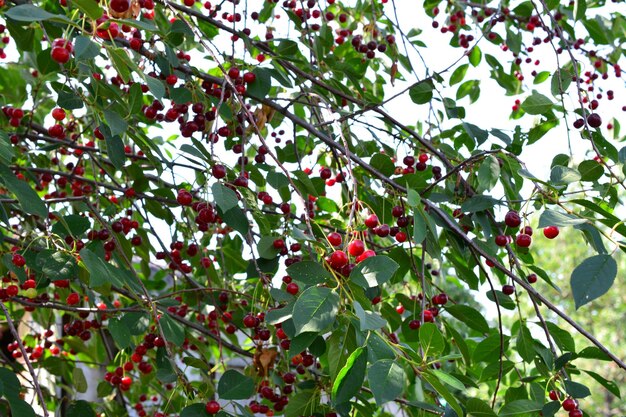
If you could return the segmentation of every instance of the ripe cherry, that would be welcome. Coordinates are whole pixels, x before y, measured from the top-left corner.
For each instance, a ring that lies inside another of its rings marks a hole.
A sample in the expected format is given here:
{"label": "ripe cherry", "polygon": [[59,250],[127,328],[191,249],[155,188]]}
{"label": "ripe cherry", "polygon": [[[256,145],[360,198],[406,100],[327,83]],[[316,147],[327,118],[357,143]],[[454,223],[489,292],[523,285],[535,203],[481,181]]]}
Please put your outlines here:
{"label": "ripe cherry", "polygon": [[422,314],[423,314],[423,321],[426,322],[433,322],[434,320],[434,316],[432,311],[430,310],[424,310]]}
{"label": "ripe cherry", "polygon": [[177,197],[177,202],[183,206],[187,206],[191,205],[193,198],[191,194],[188,191],[184,190],[179,190]]}
{"label": "ripe cherry", "polygon": [[557,391],[555,390],[551,390],[549,393],[549,398],[553,401],[557,401],[559,399],[559,395]]}
{"label": "ripe cherry", "polygon": [[216,164],[211,168],[211,172],[213,176],[217,179],[225,178],[226,174],[226,170],[225,166],[220,164]]}
{"label": "ripe cherry", "polygon": [[377,216],[374,214],[372,214],[366,218],[364,222],[365,225],[370,229],[375,227],[379,224],[379,220]]}
{"label": "ripe cherry", "polygon": [[217,401],[213,400],[206,403],[205,409],[208,414],[216,414],[220,411],[221,407],[219,403]]}
{"label": "ripe cherry", "polygon": [[413,330],[416,330],[420,328],[421,326],[420,322],[417,320],[411,320],[409,323],[409,328]]}
{"label": "ripe cherry", "polygon": [[370,257],[376,256],[376,255],[375,251],[371,250],[367,250],[364,252],[355,259],[356,263],[359,263],[366,259]]}
{"label": "ripe cherry", "polygon": [[286,290],[289,294],[294,295],[298,294],[299,288],[298,284],[291,282],[286,286]]}
{"label": "ripe cherry", "polygon": [[342,237],[339,233],[335,232],[331,232],[327,237],[328,240],[332,246],[337,247],[341,245],[342,241]]}
{"label": "ripe cherry", "polygon": [[111,0],[109,4],[112,10],[118,13],[124,13],[129,10],[130,6],[130,2],[127,0]]}
{"label": "ripe cherry", "polygon": [[248,328],[253,328],[257,326],[257,320],[255,316],[250,313],[245,316],[244,315],[243,322],[244,326]]}
{"label": "ripe cherry", "polygon": [[532,244],[532,239],[530,235],[525,234],[521,234],[517,236],[516,241],[516,245],[520,247],[528,247]]}
{"label": "ripe cherry", "polygon": [[515,290],[515,287],[512,285],[507,285],[509,284],[502,286],[502,292],[507,295],[511,295],[514,294]]}
{"label": "ripe cherry", "polygon": [[171,74],[166,77],[166,83],[171,86],[173,86],[177,83],[178,79],[177,75]]}
{"label": "ripe cherry", "polygon": [[348,264],[348,257],[346,253],[342,251],[338,250],[338,251],[333,252],[330,257],[329,262],[332,268],[335,269],[339,269],[345,265]]}
{"label": "ripe cherry", "polygon": [[401,206],[394,206],[392,209],[392,216],[396,217],[397,218],[404,215],[404,208]]}
{"label": "ripe cherry", "polygon": [[508,227],[513,228],[518,228],[521,223],[521,219],[519,215],[516,211],[509,211],[505,216],[505,223]]}
{"label": "ripe cherry", "polygon": [[80,297],[78,293],[70,293],[66,299],[66,304],[72,306],[70,305],[75,305],[79,303],[80,299]]}
{"label": "ripe cherry", "polygon": [[502,247],[506,246],[507,242],[508,244],[508,240],[507,237],[504,235],[498,235],[497,237],[496,235],[495,241],[496,245]]}
{"label": "ripe cherry", "polygon": [[12,257],[12,263],[17,267],[22,267],[25,265],[26,261],[24,257],[20,254],[15,253]]}
{"label": "ripe cherry", "polygon": [[51,58],[58,63],[63,64],[67,63],[69,61],[70,57],[70,53],[66,48],[60,47],[54,47],[51,51]]}
{"label": "ripe cherry", "polygon": [[602,120],[600,116],[596,113],[592,113],[587,117],[587,121],[590,127],[595,128],[599,128],[602,124]]}
{"label": "ripe cherry", "polygon": [[52,110],[52,116],[55,120],[60,121],[64,120],[66,116],[66,113],[64,109],[60,108],[56,108]]}
{"label": "ripe cherry", "polygon": [[532,284],[533,283],[537,282],[538,277],[537,276],[537,275],[533,273],[527,276],[527,278],[528,282]]}
{"label": "ripe cherry", "polygon": [[348,245],[348,253],[352,256],[356,257],[362,254],[365,250],[365,245],[363,241],[358,239],[353,241]]}
{"label": "ripe cherry", "polygon": [[578,404],[577,401],[572,398],[567,398],[567,399],[563,401],[562,406],[565,411],[572,411],[577,409],[578,408]]}
{"label": "ripe cherry", "polygon": [[559,232],[559,228],[556,226],[549,226],[545,228],[544,227],[543,232],[544,236],[549,239],[553,239],[558,236]]}
{"label": "ripe cherry", "polygon": [[256,78],[256,76],[254,73],[250,72],[249,72],[245,74],[244,73],[243,80],[246,83],[251,83],[255,82]]}

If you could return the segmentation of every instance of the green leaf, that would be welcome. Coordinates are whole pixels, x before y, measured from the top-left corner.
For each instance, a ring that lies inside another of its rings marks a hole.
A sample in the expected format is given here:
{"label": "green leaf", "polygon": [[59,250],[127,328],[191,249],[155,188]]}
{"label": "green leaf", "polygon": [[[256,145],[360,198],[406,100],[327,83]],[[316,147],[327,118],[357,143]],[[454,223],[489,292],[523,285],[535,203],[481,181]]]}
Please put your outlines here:
{"label": "green leaf", "polygon": [[455,70],[452,74],[450,78],[449,85],[451,86],[460,82],[464,79],[465,76],[469,66],[469,64],[463,64],[458,67]]}
{"label": "green leaf", "polygon": [[592,301],[606,293],[612,285],[617,274],[617,263],[610,255],[604,254],[599,254],[586,259],[573,270],[570,281],[576,309]]}
{"label": "green leaf", "polygon": [[[88,385],[84,374],[82,368],[76,366],[72,372],[72,376],[73,386],[77,392],[81,393],[85,393],[88,389]],[[90,406],[87,404],[88,408]]]}
{"label": "green leaf", "polygon": [[104,112],[104,117],[107,124],[110,130],[110,135],[113,136],[119,135],[125,133],[128,128],[128,124],[123,117],[113,110],[105,109]]}
{"label": "green leaf", "polygon": [[367,361],[367,348],[359,347],[349,356],[346,363],[339,372],[333,384],[331,397],[334,404],[336,405],[344,403],[348,401],[359,392],[363,383],[365,377]]}
{"label": "green leaf", "polygon": [[76,260],[73,256],[68,253],[64,252],[49,250],[42,250],[37,256],[36,264],[41,265],[41,270],[46,277],[52,281],[58,280],[71,279],[75,277],[77,265]]}
{"label": "green leaf", "polygon": [[466,409],[468,417],[470,416],[475,417],[496,417],[498,416],[486,402],[480,399],[476,398],[469,398],[465,404]]}
{"label": "green leaf", "polygon": [[557,184],[568,184],[574,182],[580,181],[581,177],[580,173],[578,171],[564,166],[557,165],[552,168],[550,176],[550,182]]}
{"label": "green leaf", "polygon": [[303,262],[298,262],[291,265],[287,268],[287,273],[295,280],[303,283],[308,286],[320,284],[332,279],[332,276],[320,263],[312,261],[301,261]]}
{"label": "green leaf", "polygon": [[467,387],[459,380],[453,376],[442,371],[435,369],[431,369],[429,372],[436,376],[442,382],[458,390],[463,390]]}
{"label": "green leaf", "polygon": [[583,20],[583,24],[596,44],[601,45],[607,45],[611,43],[611,41],[607,35],[611,33],[600,18],[596,18],[594,19],[587,19]]}
{"label": "green leaf", "polygon": [[510,416],[519,417],[526,414],[530,413],[534,413],[542,410],[543,404],[535,401],[527,400],[515,400],[517,401],[510,402],[506,404],[500,409],[499,414],[500,417],[505,417]]}
{"label": "green leaf", "polygon": [[566,213],[564,213],[549,209],[545,209],[540,216],[538,227],[543,228],[549,226],[572,226],[582,224],[587,222],[587,220],[579,218],[573,215]]}
{"label": "green leaf", "polygon": [[9,139],[8,135],[4,131],[0,131],[0,163],[6,164],[10,164],[12,160],[15,155],[14,151]]}
{"label": "green leaf", "polygon": [[536,355],[534,347],[534,341],[527,327],[524,324],[520,325],[518,335],[516,341],[517,352],[524,361],[528,363],[532,362]]}
{"label": "green leaf", "polygon": [[126,160],[125,149],[124,144],[120,137],[116,135],[114,136],[109,135],[105,135],[105,137],[107,148],[107,153],[114,167],[119,170],[123,168]]}
{"label": "green leaf", "polygon": [[150,91],[154,96],[154,97],[158,99],[162,99],[165,95],[166,90],[163,82],[146,74],[142,74],[144,79]]}
{"label": "green leaf", "polygon": [[27,22],[31,22],[48,20],[54,18],[60,18],[61,16],[50,13],[39,7],[35,6],[31,4],[24,4],[13,7],[6,11],[5,15],[11,19],[18,21]]}
{"label": "green leaf", "polygon": [[126,349],[132,345],[132,340],[130,330],[126,324],[126,323],[119,319],[114,318],[110,318],[108,323],[108,329],[111,335],[117,346],[121,349]]}
{"label": "green leaf", "polygon": [[575,21],[583,20],[586,15],[586,13],[587,7],[586,0],[574,0],[574,17]]}
{"label": "green leaf", "polygon": [[[91,41],[88,37],[80,35],[76,37],[74,41],[75,57],[78,60],[85,60],[92,59],[100,55],[100,47],[95,42]],[[95,4],[95,2],[91,2]]]}
{"label": "green leaf", "polygon": [[96,417],[96,414],[89,402],[83,400],[79,400],[71,403],[68,407],[66,411],[66,417]]}
{"label": "green leaf", "polygon": [[99,19],[103,14],[103,10],[98,4],[98,3],[92,0],[72,0],[72,3],[76,5],[80,10],[93,20]]}
{"label": "green leaf", "polygon": [[468,56],[469,61],[472,66],[476,67],[480,64],[482,57],[482,52],[478,46],[474,46],[470,52]]}
{"label": "green leaf", "polygon": [[467,305],[457,304],[446,307],[445,311],[471,328],[479,332],[484,334],[489,332],[489,326],[482,313]]}
{"label": "green leaf", "polygon": [[572,82],[572,75],[564,67],[554,73],[551,80],[551,92],[553,96],[558,97],[563,93],[565,93]]}
{"label": "green leaf", "polygon": [[231,189],[227,187],[220,183],[215,182],[211,187],[211,188],[215,202],[217,205],[224,213],[238,205],[238,201],[237,194]]}
{"label": "green leaf", "polygon": [[565,331],[552,322],[546,321],[546,326],[549,332],[557,346],[564,352],[575,352],[575,342],[570,332]]}
{"label": "green leaf", "polygon": [[497,204],[500,204],[499,200],[489,196],[485,195],[475,195],[469,199],[464,202],[461,206],[461,211],[465,213],[471,213],[483,211],[491,208]]}
{"label": "green leaf", "polygon": [[581,175],[581,181],[587,181],[592,182],[597,180],[601,178],[604,174],[604,169],[601,164],[594,160],[586,160],[579,163],[578,170]]}
{"label": "green leaf", "polygon": [[481,193],[485,191],[490,191],[496,184],[500,176],[500,166],[497,158],[492,155],[487,155],[481,164],[477,175],[479,186],[477,189],[477,193]]}
{"label": "green leaf", "polygon": [[373,330],[377,330],[387,325],[386,320],[381,317],[378,313],[364,310],[361,305],[358,301],[354,301],[355,312],[360,322],[360,330],[363,331]]}
{"label": "green leaf", "polygon": [[294,395],[290,397],[289,402],[285,408],[284,413],[284,417],[297,417],[314,415],[320,403],[320,392],[317,390],[314,391],[310,390],[300,390]]}
{"label": "green leaf", "polygon": [[591,395],[589,388],[582,384],[569,380],[565,380],[564,383],[566,392],[574,398],[583,398],[587,397]]}
{"label": "green leaf", "polygon": [[160,319],[160,325],[167,342],[170,342],[174,344],[179,346],[183,344],[185,337],[185,332],[182,326],[168,315],[163,315]]}
{"label": "green leaf", "polygon": [[429,356],[436,356],[441,353],[442,353],[445,347],[445,339],[435,324],[431,323],[424,323],[419,330],[419,341],[424,353],[424,357]]}
{"label": "green leaf", "polygon": [[54,224],[52,228],[52,232],[56,234],[64,237],[68,235],[71,235],[75,237],[80,237],[91,227],[91,223],[88,217],[79,215],[72,214],[72,215],[63,216]]}
{"label": "green leaf", "polygon": [[209,417],[209,415],[206,411],[206,403],[197,403],[188,406],[183,409],[180,413],[180,417]]}
{"label": "green leaf", "polygon": [[36,192],[30,187],[26,181],[18,179],[12,171],[4,164],[0,163],[0,180],[10,192],[15,195],[23,210],[27,213],[41,217],[42,219],[46,219],[48,215],[48,209]]}
{"label": "green leaf", "polygon": [[428,80],[421,81],[415,84],[409,88],[409,95],[412,101],[417,104],[424,104],[430,102],[433,96],[433,91],[434,87],[432,82],[429,78]]}
{"label": "green leaf", "polygon": [[399,397],[403,393],[406,376],[404,370],[395,360],[387,359],[376,361],[376,362],[369,367],[367,373],[369,384],[375,399],[377,405],[380,406]]}
{"label": "green leaf", "polygon": [[82,263],[84,264],[90,275],[89,280],[89,286],[93,288],[113,284],[123,285],[112,272],[113,267],[103,261],[103,259],[87,248],[84,248],[79,252]]}
{"label": "green leaf", "polygon": [[361,262],[354,268],[350,274],[350,280],[360,286],[366,289],[375,287],[383,284],[389,280],[398,269],[399,265],[389,257],[385,255],[377,255],[379,256],[370,257]]}
{"label": "green leaf", "polygon": [[267,96],[271,88],[272,84],[271,71],[266,68],[257,67],[252,71],[256,76],[255,81],[247,85],[247,93],[248,95],[262,99]]}
{"label": "green leaf", "polygon": [[219,381],[217,391],[220,398],[227,400],[240,400],[249,398],[254,393],[255,385],[253,379],[235,370],[231,369],[225,372],[221,377]]}
{"label": "green leaf", "polygon": [[594,372],[586,370],[582,370],[589,375],[600,384],[610,392],[619,398],[621,398],[620,390],[618,385],[613,381],[606,380],[605,378],[598,374]]}
{"label": "green leaf", "polygon": [[389,176],[393,175],[395,170],[395,166],[390,157],[385,154],[377,153],[372,156],[370,161],[370,165],[385,176]]}
{"label": "green leaf", "polygon": [[537,92],[533,92],[531,96],[527,97],[521,105],[521,108],[527,113],[533,115],[537,115],[542,114],[547,112],[552,109],[553,104],[551,100],[547,97]]}
{"label": "green leaf", "polygon": [[310,287],[304,291],[296,301],[294,305],[294,311],[299,313],[293,316],[293,320],[297,335],[304,332],[321,332],[327,329],[335,321],[339,306],[339,295],[329,288],[319,287]]}
{"label": "green leaf", "polygon": [[[456,398],[439,380],[439,379],[429,372],[424,372],[421,377],[428,382],[434,389],[438,393],[443,397],[451,408],[456,412],[458,416],[463,416],[464,414],[461,407]],[[432,324],[431,322],[426,324]]]}
{"label": "green leaf", "polygon": [[122,79],[126,82],[130,81],[131,75],[131,69],[136,68],[136,64],[132,62],[127,54],[124,50],[120,48],[116,48],[109,45],[105,45],[105,48],[114,67],[117,71]]}

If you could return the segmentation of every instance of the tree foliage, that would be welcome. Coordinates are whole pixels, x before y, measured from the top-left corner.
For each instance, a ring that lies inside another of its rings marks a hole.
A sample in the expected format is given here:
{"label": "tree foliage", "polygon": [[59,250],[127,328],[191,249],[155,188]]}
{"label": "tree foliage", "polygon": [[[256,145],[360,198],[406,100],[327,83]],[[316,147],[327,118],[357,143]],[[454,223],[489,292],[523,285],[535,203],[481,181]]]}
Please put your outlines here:
{"label": "tree foliage", "polygon": [[[0,82],[0,247],[2,251],[0,301],[9,342],[1,358],[0,395],[13,415],[204,417],[209,415],[360,416],[408,415],[483,416],[582,416],[601,397],[620,398],[626,365],[593,320],[574,321],[554,273],[563,266],[574,307],[590,318],[615,282],[626,229],[622,220],[626,152],[620,148],[619,99],[625,90],[620,65],[626,22],[613,3],[546,0],[495,3],[427,0],[411,7],[391,1],[284,0],[208,2],[156,0],[0,0],[2,42]],[[572,265],[547,263],[533,244],[559,246],[563,229],[589,251]],[[597,362],[609,362],[622,374],[597,372]],[[544,176],[532,172],[530,158],[550,168]],[[558,138],[565,146],[552,155],[547,151]]]}

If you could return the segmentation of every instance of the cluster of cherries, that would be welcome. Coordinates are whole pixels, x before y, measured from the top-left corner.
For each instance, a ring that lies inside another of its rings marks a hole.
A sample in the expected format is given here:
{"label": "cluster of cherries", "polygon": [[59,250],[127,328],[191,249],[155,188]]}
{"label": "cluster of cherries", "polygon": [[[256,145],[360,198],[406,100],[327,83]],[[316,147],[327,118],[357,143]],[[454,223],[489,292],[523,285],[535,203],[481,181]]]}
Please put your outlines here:
{"label": "cluster of cherries", "polygon": [[[58,355],[61,349],[56,345],[63,342],[59,340],[55,342],[49,339],[54,335],[52,330],[48,329],[42,334],[35,334],[33,338],[38,341],[36,346],[24,346],[24,350],[28,355],[29,361],[35,361],[41,358],[47,348],[52,355]],[[17,359],[22,357],[22,353],[19,347],[19,343],[15,341],[7,345],[7,349],[13,358]],[[42,338],[45,339],[42,345],[40,342]]]}
{"label": "cluster of cherries", "polygon": [[15,108],[11,106],[2,106],[2,110],[5,116],[9,119],[9,123],[12,127],[16,127],[20,126],[22,120],[25,114],[21,108]]}
{"label": "cluster of cherries", "polygon": [[[579,408],[578,401],[573,398],[569,397],[564,400],[561,405],[564,410],[568,412],[568,417],[583,417],[583,412]],[[558,401],[560,396],[558,392],[552,389],[549,393],[549,398],[553,401]]]}
{"label": "cluster of cherries", "polygon": [[[533,229],[529,226],[525,226],[515,239],[515,242],[518,247],[526,248],[530,246],[532,242]],[[505,216],[504,222],[507,227],[514,230],[518,229],[522,222],[522,221],[517,211],[512,210],[507,212]],[[544,236],[549,239],[553,239],[557,237],[559,233],[559,230],[557,226],[548,226],[543,229]],[[495,237],[495,242],[497,246],[503,247],[512,242],[512,237],[509,235],[502,234]]]}

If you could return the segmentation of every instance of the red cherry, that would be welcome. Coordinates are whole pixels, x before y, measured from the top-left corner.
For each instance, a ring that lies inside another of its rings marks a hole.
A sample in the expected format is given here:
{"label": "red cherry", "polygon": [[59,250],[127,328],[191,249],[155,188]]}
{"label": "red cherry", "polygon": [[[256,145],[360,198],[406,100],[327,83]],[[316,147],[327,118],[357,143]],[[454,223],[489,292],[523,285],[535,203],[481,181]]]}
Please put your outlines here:
{"label": "red cherry", "polygon": [[254,73],[250,72],[249,72],[245,74],[244,73],[243,80],[246,83],[251,83],[255,82],[256,78],[256,76]]}
{"label": "red cherry", "polygon": [[348,253],[352,256],[356,257],[362,254],[365,250],[365,245],[363,241],[358,239],[353,241],[348,245]]}
{"label": "red cherry", "polygon": [[401,315],[402,314],[404,313],[405,309],[403,305],[401,304],[399,304],[395,309],[397,313]]}
{"label": "red cherry", "polygon": [[279,250],[285,247],[285,243],[283,239],[275,239],[273,242],[273,246],[275,249],[279,249]]}
{"label": "red cherry", "polygon": [[225,178],[226,174],[226,169],[224,165],[216,164],[211,168],[211,172],[213,176],[217,179]]}
{"label": "red cherry", "polygon": [[517,236],[516,241],[516,245],[520,247],[528,247],[532,244],[532,239],[530,235],[525,234],[521,234]]}
{"label": "red cherry", "polygon": [[239,69],[235,67],[231,67],[228,71],[228,75],[231,79],[235,79],[239,77],[240,73],[240,71]]}
{"label": "red cherry", "polygon": [[506,246],[507,242],[508,244],[508,240],[507,237],[504,235],[498,235],[497,237],[496,235],[495,241],[496,245],[502,247]]}
{"label": "red cherry", "polygon": [[409,323],[409,328],[413,330],[416,330],[420,328],[421,326],[420,322],[417,320],[411,320]]}
{"label": "red cherry", "polygon": [[206,403],[205,409],[208,414],[216,414],[220,411],[221,407],[219,403],[217,401],[213,400]]}
{"label": "red cherry", "polygon": [[299,290],[299,286],[295,283],[293,281],[286,286],[286,290],[289,294],[293,295],[297,294]]}
{"label": "red cherry", "polygon": [[52,116],[55,120],[60,121],[64,120],[66,116],[66,113],[64,109],[60,108],[56,108],[52,110]]}
{"label": "red cherry", "polygon": [[578,408],[578,404],[577,401],[571,398],[567,398],[562,404],[562,406],[565,411],[572,411],[577,409]]}
{"label": "red cherry", "polygon": [[404,214],[404,208],[401,206],[394,206],[392,209],[392,216],[397,217],[403,216]]}
{"label": "red cherry", "polygon": [[331,232],[327,237],[328,241],[330,242],[332,246],[337,247],[341,245],[342,243],[342,237],[339,233],[335,232]]}
{"label": "red cherry", "polygon": [[558,236],[559,232],[559,228],[556,226],[549,226],[545,228],[544,227],[543,232],[544,236],[549,239],[553,239]]}
{"label": "red cherry", "polygon": [[70,57],[70,53],[66,48],[60,47],[54,47],[51,51],[51,58],[58,63],[63,64],[67,63],[69,61]]}
{"label": "red cherry", "polygon": [[26,261],[24,257],[20,254],[15,253],[12,257],[12,263],[17,267],[22,267],[25,265]]}
{"label": "red cherry", "polygon": [[426,322],[433,322],[434,318],[433,312],[430,310],[424,310],[423,313],[423,321]]}
{"label": "red cherry", "polygon": [[257,320],[255,316],[250,313],[243,318],[243,323],[245,327],[249,328],[253,328],[257,326]]}
{"label": "red cherry", "polygon": [[502,288],[502,292],[507,295],[511,295],[514,294],[515,290],[514,286],[512,285],[504,285]]}
{"label": "red cherry", "polygon": [[191,205],[193,199],[192,195],[188,192],[184,190],[180,190],[177,196],[177,202],[183,206],[187,206]]}
{"label": "red cherry", "polygon": [[177,75],[171,74],[166,77],[166,83],[171,86],[175,85],[177,83],[178,79]]}
{"label": "red cherry", "polygon": [[348,257],[346,253],[342,251],[338,250],[338,251],[333,252],[330,257],[329,262],[332,268],[337,270],[344,266],[344,265],[348,264]]}
{"label": "red cherry", "polygon": [[527,276],[527,278],[528,282],[532,284],[533,283],[537,282],[538,277],[537,276],[537,275],[533,273]]}
{"label": "red cherry", "polygon": [[109,4],[112,10],[113,10],[118,13],[124,13],[129,10],[130,6],[130,2],[127,0],[111,0]]}
{"label": "red cherry", "polygon": [[551,390],[549,393],[549,398],[553,401],[555,401],[559,399],[559,393],[556,391],[555,390]]}
{"label": "red cherry", "polygon": [[568,415],[570,417],[583,417],[583,412],[577,409],[569,412]]}
{"label": "red cherry", "polygon": [[66,304],[72,306],[70,305],[75,305],[79,303],[80,299],[80,297],[78,293],[70,293],[66,299]]}
{"label": "red cherry", "polygon": [[602,120],[600,116],[596,113],[592,113],[587,117],[587,121],[590,127],[595,128],[599,128],[602,124]]}
{"label": "red cherry", "polygon": [[355,259],[356,263],[359,263],[366,259],[370,257],[376,256],[376,255],[375,251],[371,250],[367,250],[364,252],[359,256]]}
{"label": "red cherry", "polygon": [[505,223],[508,227],[513,228],[518,228],[521,223],[521,219],[519,215],[516,211],[509,211],[505,216]]}
{"label": "red cherry", "polygon": [[395,236],[396,241],[400,243],[402,243],[406,241],[407,239],[407,235],[405,232],[399,231]]}
{"label": "red cherry", "polygon": [[370,229],[375,227],[379,224],[379,220],[377,216],[374,214],[372,214],[366,218],[364,222],[365,225]]}

